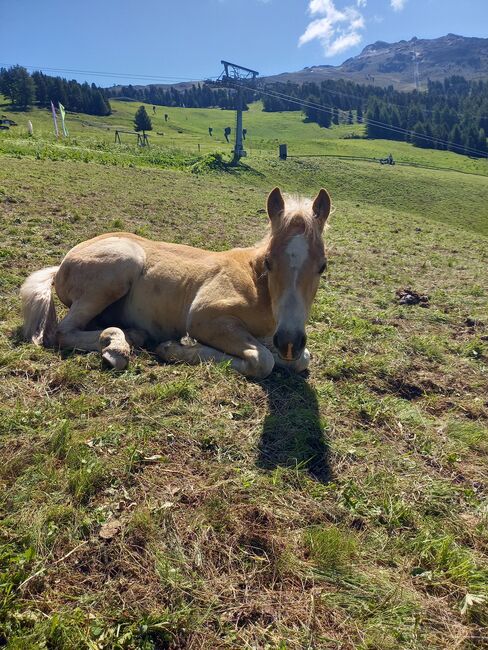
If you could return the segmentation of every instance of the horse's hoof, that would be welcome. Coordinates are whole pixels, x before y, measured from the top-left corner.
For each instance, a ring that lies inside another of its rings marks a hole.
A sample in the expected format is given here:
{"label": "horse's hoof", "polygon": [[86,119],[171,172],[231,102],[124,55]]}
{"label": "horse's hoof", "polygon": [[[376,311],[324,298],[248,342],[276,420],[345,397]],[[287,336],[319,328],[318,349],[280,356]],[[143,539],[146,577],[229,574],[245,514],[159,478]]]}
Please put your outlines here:
{"label": "horse's hoof", "polygon": [[130,329],[126,331],[126,337],[131,347],[136,348],[140,348],[144,345],[146,338],[145,334],[142,330]]}
{"label": "horse's hoof", "polygon": [[304,372],[304,371],[308,370],[310,364],[311,356],[309,350],[305,348],[300,359],[296,363],[294,370],[298,373]]}
{"label": "horse's hoof", "polygon": [[124,332],[120,329],[116,327],[107,328],[101,332],[99,340],[99,347],[102,355],[102,359],[111,367],[117,370],[125,370],[128,364],[130,352],[130,346],[126,339]]}
{"label": "horse's hoof", "polygon": [[110,349],[106,349],[102,354],[102,358],[108,365],[116,370],[121,371],[126,369],[128,365],[128,359],[126,356],[116,352],[116,351]]}
{"label": "horse's hoof", "polygon": [[170,362],[178,360],[178,358],[175,353],[177,349],[181,349],[181,345],[175,342],[170,340],[171,341],[166,341],[160,344],[156,347],[155,352],[163,361]]}

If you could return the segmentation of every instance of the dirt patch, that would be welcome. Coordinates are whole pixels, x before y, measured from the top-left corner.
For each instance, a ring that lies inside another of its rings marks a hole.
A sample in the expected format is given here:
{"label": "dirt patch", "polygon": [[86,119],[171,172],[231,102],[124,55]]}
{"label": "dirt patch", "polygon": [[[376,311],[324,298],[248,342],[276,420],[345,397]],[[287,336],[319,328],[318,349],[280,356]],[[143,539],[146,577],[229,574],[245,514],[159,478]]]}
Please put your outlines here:
{"label": "dirt patch", "polygon": [[410,288],[401,288],[396,291],[397,300],[400,305],[411,305],[409,306],[418,305],[425,308],[430,307],[429,300],[429,296],[421,294],[414,290]]}

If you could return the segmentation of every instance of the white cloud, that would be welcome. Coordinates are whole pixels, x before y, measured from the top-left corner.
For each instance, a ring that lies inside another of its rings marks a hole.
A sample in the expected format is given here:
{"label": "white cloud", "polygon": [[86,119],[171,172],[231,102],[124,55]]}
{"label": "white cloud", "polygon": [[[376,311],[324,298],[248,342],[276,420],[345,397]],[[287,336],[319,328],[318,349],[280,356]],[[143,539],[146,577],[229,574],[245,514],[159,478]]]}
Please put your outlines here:
{"label": "white cloud", "polygon": [[396,11],[400,11],[404,9],[407,0],[390,0],[391,7]]}
{"label": "white cloud", "polygon": [[313,16],[322,16],[311,21],[299,40],[299,46],[316,39],[322,44],[326,56],[333,56],[359,44],[362,39],[362,31],[365,26],[364,16],[358,9],[366,5],[366,0],[356,0],[356,6],[350,5],[338,10],[333,0],[309,0],[309,13]]}

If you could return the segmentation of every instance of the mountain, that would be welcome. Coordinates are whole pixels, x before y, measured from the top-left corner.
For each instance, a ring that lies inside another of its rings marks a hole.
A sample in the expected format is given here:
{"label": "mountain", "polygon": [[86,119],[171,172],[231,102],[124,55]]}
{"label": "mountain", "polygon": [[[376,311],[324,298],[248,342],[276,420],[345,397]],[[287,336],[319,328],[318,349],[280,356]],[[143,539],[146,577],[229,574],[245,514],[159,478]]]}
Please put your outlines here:
{"label": "mountain", "polygon": [[318,82],[329,79],[345,79],[359,83],[387,86],[391,85],[400,90],[410,90],[415,88],[415,67],[418,62],[418,75],[420,88],[424,88],[428,80],[440,80],[453,75],[461,75],[469,80],[488,79],[488,38],[465,37],[452,34],[435,39],[419,39],[415,37],[408,41],[404,40],[394,43],[379,41],[364,48],[359,55],[348,59],[339,66],[322,65],[309,67],[297,72],[288,72],[264,78],[268,82],[285,82],[300,83],[313,81]]}

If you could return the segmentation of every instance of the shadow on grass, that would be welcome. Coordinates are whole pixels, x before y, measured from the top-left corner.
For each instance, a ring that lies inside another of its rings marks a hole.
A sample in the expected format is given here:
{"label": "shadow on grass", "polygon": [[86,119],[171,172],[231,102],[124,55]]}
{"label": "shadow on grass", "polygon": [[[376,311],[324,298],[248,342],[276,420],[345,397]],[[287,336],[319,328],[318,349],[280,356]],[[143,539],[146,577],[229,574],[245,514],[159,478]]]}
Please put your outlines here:
{"label": "shadow on grass", "polygon": [[303,469],[319,482],[326,483],[331,479],[329,452],[320,418],[316,393],[302,376],[280,371],[260,383],[268,394],[269,411],[264,421],[259,448],[258,466],[264,469],[273,469],[279,466]]}
{"label": "shadow on grass", "polygon": [[11,343],[13,347],[18,347],[26,343],[23,333],[23,329],[22,325],[20,325],[10,330],[7,336]]}
{"label": "shadow on grass", "polygon": [[236,175],[245,173],[251,175],[259,177],[264,177],[264,174],[246,164],[241,161],[237,164],[235,164],[231,161],[225,160],[222,154],[218,152],[214,152],[201,156],[197,161],[190,165],[190,171],[196,174],[200,174],[212,172],[224,172],[229,174]]}

